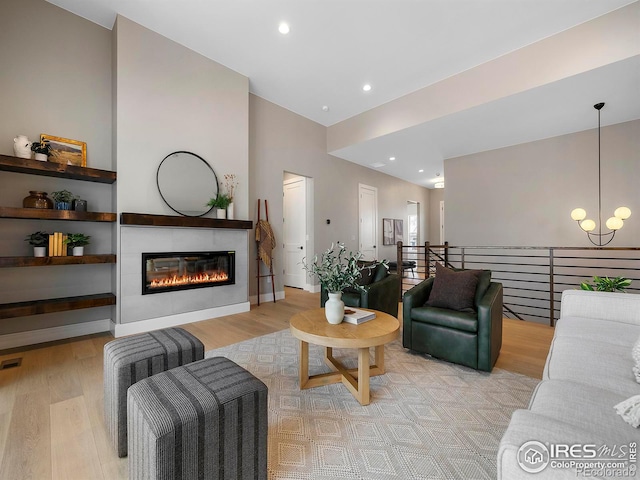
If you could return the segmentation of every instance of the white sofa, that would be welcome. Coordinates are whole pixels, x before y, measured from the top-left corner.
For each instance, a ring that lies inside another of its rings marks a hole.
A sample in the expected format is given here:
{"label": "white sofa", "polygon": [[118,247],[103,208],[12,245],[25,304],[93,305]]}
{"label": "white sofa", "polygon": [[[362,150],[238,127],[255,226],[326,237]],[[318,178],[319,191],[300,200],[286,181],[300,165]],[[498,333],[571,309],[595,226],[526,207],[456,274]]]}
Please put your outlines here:
{"label": "white sofa", "polygon": [[[520,447],[528,442],[536,441],[546,446],[570,444],[614,447],[634,443],[640,445],[640,430],[628,424],[616,412],[613,406],[635,395],[640,395],[640,385],[636,381],[633,371],[634,361],[631,354],[633,346],[640,336],[640,295],[572,290],[565,290],[562,295],[560,318],[557,323],[553,340],[544,371],[542,380],[533,393],[528,409],[515,411],[500,444],[497,459],[498,480],[531,479],[572,479],[581,478],[575,468],[553,468],[552,460],[567,456],[562,454],[554,456],[551,446],[548,464],[541,472],[527,473],[517,461],[527,454],[530,444],[518,454]],[[591,447],[575,447],[577,452],[566,459],[581,462],[593,455]],[[612,472],[603,472],[597,469],[590,471],[591,478],[610,478]],[[536,462],[534,457],[533,464],[542,467],[546,462]],[[630,478],[640,478],[640,474],[636,473]],[[538,444],[531,451],[535,455]]]}

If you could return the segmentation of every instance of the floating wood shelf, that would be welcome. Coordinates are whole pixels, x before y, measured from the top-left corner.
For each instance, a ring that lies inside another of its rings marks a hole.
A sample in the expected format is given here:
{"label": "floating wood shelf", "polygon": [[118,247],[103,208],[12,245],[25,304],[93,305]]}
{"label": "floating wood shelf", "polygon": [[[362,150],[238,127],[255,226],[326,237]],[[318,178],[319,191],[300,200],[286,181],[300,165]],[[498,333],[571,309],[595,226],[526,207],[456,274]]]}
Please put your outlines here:
{"label": "floating wood shelf", "polygon": [[120,220],[120,224],[125,225],[156,226],[185,227],[212,228],[242,229],[249,230],[253,228],[253,222],[246,220],[215,219],[202,217],[193,217],[171,216],[148,214],[126,213],[121,213]]}
{"label": "floating wood shelf", "polygon": [[66,210],[41,209],[33,208],[24,208],[0,207],[0,218],[27,219],[58,220],[79,221],[102,222],[115,222],[117,218],[116,213],[94,212],[86,212]]}
{"label": "floating wood shelf", "polygon": [[116,255],[112,254],[102,254],[98,255],[68,256],[61,256],[55,257],[51,256],[45,257],[19,256],[12,256],[0,257],[0,268],[21,267],[39,267],[44,266],[98,264],[111,264],[116,263]]}
{"label": "floating wood shelf", "polygon": [[0,155],[0,170],[21,173],[62,178],[66,178],[100,183],[111,184],[116,181],[116,172],[91,168],[60,164],[53,162],[46,162],[4,155]]}
{"label": "floating wood shelf", "polygon": [[0,319],[52,313],[66,311],[104,306],[115,305],[116,301],[116,296],[112,293],[96,294],[72,297],[68,297],[52,299],[21,302],[4,304],[0,305]]}

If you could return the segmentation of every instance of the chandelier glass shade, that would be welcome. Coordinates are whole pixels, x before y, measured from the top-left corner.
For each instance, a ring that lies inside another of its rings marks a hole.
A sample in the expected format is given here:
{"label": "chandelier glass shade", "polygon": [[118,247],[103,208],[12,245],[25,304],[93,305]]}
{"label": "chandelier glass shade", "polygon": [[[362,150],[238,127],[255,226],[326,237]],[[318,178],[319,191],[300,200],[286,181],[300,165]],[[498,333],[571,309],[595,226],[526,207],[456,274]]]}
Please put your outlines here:
{"label": "chandelier glass shade", "polygon": [[[622,206],[617,208],[614,212],[614,215],[606,220],[605,225],[610,231],[602,233],[601,191],[601,135],[600,110],[604,107],[605,102],[594,105],[594,107],[598,112],[598,215],[599,222],[597,225],[594,220],[587,218],[587,212],[582,208],[575,208],[571,213],[571,218],[577,222],[579,226],[587,235],[591,243],[597,246],[604,246],[610,243],[613,239],[616,232],[624,226],[624,220],[628,219],[631,215],[631,211],[628,207]],[[598,226],[598,233],[594,232]]]}

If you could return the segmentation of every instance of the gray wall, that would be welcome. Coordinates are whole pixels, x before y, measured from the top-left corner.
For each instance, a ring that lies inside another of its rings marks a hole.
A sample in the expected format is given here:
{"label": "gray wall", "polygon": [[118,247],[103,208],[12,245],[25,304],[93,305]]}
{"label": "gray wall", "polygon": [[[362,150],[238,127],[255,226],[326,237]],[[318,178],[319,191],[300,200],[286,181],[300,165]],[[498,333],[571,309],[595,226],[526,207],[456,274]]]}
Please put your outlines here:
{"label": "gray wall", "polygon": [[[250,95],[250,200],[254,222],[257,217],[257,199],[267,199],[269,203],[269,219],[278,244],[282,242],[283,189],[282,184],[284,171],[312,178],[314,185],[314,252],[309,252],[309,256],[325,250],[335,241],[344,242],[348,249],[357,250],[358,228],[358,184],[362,183],[378,188],[378,207],[379,225],[378,234],[379,258],[395,258],[396,250],[394,246],[382,247],[382,218],[401,218],[406,220],[407,199],[421,203],[421,238],[426,238],[429,198],[427,189],[326,154],[326,128],[256,96]],[[255,279],[256,269],[255,262],[250,262],[250,294],[255,295],[257,290]],[[275,272],[282,271],[282,248],[275,248]],[[276,276],[276,290],[283,290],[282,275]],[[264,280],[261,286],[261,292],[271,292],[271,287]],[[256,258],[256,248],[254,242],[251,246],[250,258]]]}
{"label": "gray wall", "polygon": [[[577,133],[451,159],[445,160],[445,225],[446,239],[453,245],[482,246],[486,245],[513,246],[592,246],[577,225],[570,217],[570,212],[577,207],[586,208],[588,217],[597,220],[598,199],[597,128]],[[639,120],[602,128],[602,210],[603,222],[610,217],[618,206],[627,205],[633,213],[610,246],[640,246],[640,125]]]}
{"label": "gray wall", "polygon": [[[430,243],[436,245],[440,244],[440,201],[444,200],[445,189],[431,189],[429,192],[429,198],[430,206],[428,215],[429,223],[429,236],[427,239]],[[445,226],[445,235],[447,231]],[[445,218],[445,224],[446,226],[446,216]],[[445,205],[445,211],[446,209],[446,203]]]}
{"label": "gray wall", "polygon": [[[0,18],[0,83],[0,103],[3,113],[0,117],[0,153],[13,156],[13,138],[18,134],[25,134],[33,141],[42,133],[80,140],[87,143],[87,166],[112,170],[111,61],[111,31],[41,0],[3,0]],[[72,265],[42,268],[19,268],[3,269],[0,273],[0,302],[11,302],[112,291],[114,267],[110,265]],[[84,222],[72,222],[0,219],[0,255],[32,255],[31,249],[23,239],[26,234],[39,230],[86,233],[92,236],[92,244],[86,248],[87,253],[112,253],[113,225]],[[20,207],[29,190],[51,191],[66,189],[87,199],[91,211],[112,211],[112,186],[69,180],[4,172],[0,172],[0,206]],[[0,334],[111,318],[113,309],[109,307],[3,320],[0,324]]]}

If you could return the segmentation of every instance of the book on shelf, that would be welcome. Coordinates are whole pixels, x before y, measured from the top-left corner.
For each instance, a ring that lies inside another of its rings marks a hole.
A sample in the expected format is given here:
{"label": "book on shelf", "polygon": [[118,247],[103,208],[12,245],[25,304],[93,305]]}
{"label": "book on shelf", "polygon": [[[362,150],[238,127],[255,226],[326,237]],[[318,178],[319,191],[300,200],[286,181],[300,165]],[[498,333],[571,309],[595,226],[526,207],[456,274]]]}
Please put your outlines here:
{"label": "book on shelf", "polygon": [[373,319],[376,317],[376,313],[351,307],[346,307],[345,309],[344,322],[358,325]]}

